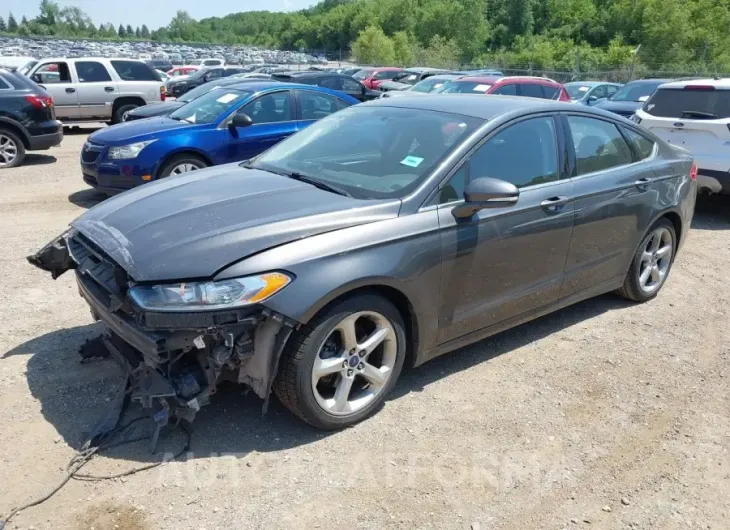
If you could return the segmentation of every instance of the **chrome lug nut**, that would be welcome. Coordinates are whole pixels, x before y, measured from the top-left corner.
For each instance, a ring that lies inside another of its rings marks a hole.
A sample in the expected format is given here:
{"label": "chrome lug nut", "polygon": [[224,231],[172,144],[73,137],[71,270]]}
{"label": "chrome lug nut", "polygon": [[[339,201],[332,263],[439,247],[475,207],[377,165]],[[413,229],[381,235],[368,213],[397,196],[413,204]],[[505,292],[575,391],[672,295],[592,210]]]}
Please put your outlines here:
{"label": "chrome lug nut", "polygon": [[347,376],[351,376],[353,375],[353,371],[352,369],[348,369],[347,372]]}

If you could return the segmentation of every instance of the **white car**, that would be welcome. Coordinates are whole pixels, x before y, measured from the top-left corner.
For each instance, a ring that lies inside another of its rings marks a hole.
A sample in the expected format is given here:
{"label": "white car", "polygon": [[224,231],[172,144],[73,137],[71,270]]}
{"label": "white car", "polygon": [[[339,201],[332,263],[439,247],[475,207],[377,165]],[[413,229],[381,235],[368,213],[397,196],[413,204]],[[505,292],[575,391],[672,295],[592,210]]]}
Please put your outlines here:
{"label": "white car", "polygon": [[670,144],[681,147],[691,152],[698,167],[698,191],[706,193],[730,194],[730,79],[697,79],[672,82],[661,85],[641,109],[637,110],[632,119]]}

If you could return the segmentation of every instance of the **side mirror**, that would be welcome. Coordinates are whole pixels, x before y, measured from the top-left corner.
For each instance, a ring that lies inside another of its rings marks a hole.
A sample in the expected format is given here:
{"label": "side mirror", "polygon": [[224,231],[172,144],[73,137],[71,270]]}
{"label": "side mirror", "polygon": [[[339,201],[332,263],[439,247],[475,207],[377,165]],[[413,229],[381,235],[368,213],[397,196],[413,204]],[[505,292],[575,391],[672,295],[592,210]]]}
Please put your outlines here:
{"label": "side mirror", "polygon": [[242,128],[252,126],[253,122],[250,116],[244,113],[240,112],[234,115],[232,120],[229,125],[230,127],[235,128]]}
{"label": "side mirror", "polygon": [[589,95],[588,101],[589,103],[593,103],[597,101],[600,98],[596,97],[598,96],[592,95],[590,97]]}
{"label": "side mirror", "polygon": [[516,204],[519,198],[519,189],[513,184],[502,180],[485,177],[475,179],[468,183],[464,192],[465,203],[457,206],[452,210],[452,214],[458,218],[470,218],[479,210],[487,208],[492,208],[507,207]]}

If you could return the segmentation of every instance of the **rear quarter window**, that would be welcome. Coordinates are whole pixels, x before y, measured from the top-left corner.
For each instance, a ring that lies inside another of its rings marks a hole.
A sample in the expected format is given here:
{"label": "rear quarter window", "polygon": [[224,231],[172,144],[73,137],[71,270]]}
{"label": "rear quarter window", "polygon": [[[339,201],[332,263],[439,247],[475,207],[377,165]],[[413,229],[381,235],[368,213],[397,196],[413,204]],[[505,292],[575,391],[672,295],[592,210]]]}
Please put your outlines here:
{"label": "rear quarter window", "polygon": [[644,136],[630,129],[626,128],[624,130],[629,140],[633,146],[640,160],[644,160],[652,155],[654,149],[655,143]]}
{"label": "rear quarter window", "polygon": [[730,118],[730,90],[702,89],[658,89],[645,105],[643,110],[649,114],[660,117],[691,119],[715,119]]}
{"label": "rear quarter window", "polygon": [[161,81],[157,74],[151,67],[144,63],[135,61],[111,61],[112,66],[122,80],[127,81]]}

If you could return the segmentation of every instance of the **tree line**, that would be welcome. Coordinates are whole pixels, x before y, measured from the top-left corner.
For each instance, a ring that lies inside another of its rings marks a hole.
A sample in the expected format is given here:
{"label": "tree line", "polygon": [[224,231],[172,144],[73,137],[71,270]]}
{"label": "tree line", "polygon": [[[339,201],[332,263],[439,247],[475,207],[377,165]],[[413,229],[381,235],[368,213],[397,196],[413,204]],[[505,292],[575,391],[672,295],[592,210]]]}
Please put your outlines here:
{"label": "tree line", "polygon": [[106,24],[96,27],[86,14],[77,7],[61,7],[52,0],[41,0],[39,16],[19,23],[11,16],[0,24],[0,33],[68,37],[135,38],[166,42],[187,42],[249,45],[290,50],[343,51],[343,58],[351,53],[358,62],[372,64],[430,64],[435,66],[476,65],[508,65],[559,70],[610,70],[627,67],[680,72],[707,71],[730,72],[730,0],[324,0],[309,9],[287,13],[253,11],[195,20],[183,11],[178,11],[167,26],[152,30]]}

